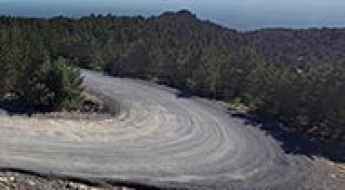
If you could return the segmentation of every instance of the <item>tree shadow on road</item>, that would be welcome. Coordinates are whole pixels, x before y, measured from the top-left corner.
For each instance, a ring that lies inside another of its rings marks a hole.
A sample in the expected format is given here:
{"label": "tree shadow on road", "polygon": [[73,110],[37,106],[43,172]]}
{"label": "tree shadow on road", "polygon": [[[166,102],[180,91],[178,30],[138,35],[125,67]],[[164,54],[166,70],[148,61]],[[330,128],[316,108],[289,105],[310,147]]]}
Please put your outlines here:
{"label": "tree shadow on road", "polygon": [[181,90],[177,92],[176,95],[177,98],[189,98],[193,97],[194,94],[189,90]]}
{"label": "tree shadow on road", "polygon": [[295,132],[289,132],[286,127],[282,124],[278,122],[272,121],[267,121],[257,118],[259,117],[252,116],[248,114],[236,113],[231,113],[232,116],[243,119],[247,125],[257,127],[264,131],[275,139],[282,144],[280,145],[284,151],[289,154],[298,154],[307,156],[313,158],[314,156],[321,157],[337,162],[345,163],[345,146],[333,143],[323,143],[316,139],[310,139],[306,138]]}
{"label": "tree shadow on road", "polygon": [[45,106],[35,107],[25,106],[20,100],[14,99],[1,99],[0,102],[0,114],[3,115],[11,115],[9,116],[18,115],[25,115],[30,116],[34,114],[35,113],[46,113],[51,112],[50,106],[49,108],[48,106],[44,107]]}

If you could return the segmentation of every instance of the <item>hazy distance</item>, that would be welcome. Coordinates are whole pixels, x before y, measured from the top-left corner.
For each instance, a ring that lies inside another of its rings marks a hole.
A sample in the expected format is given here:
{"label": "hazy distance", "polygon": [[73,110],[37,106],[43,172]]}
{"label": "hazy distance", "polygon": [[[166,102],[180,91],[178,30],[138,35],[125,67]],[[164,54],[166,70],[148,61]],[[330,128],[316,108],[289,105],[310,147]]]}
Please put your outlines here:
{"label": "hazy distance", "polygon": [[49,0],[0,0],[0,15],[22,16],[37,17],[48,17],[60,15],[71,16],[76,17],[88,15],[92,13],[99,14],[105,14],[110,13],[116,15],[141,15],[146,16],[157,15],[165,11],[174,11],[182,9],[188,9],[203,19],[207,19],[226,26],[232,28],[243,30],[249,30],[266,27],[290,27],[297,28],[320,27],[343,27],[345,19],[345,1],[343,0],[248,0],[150,0]]}

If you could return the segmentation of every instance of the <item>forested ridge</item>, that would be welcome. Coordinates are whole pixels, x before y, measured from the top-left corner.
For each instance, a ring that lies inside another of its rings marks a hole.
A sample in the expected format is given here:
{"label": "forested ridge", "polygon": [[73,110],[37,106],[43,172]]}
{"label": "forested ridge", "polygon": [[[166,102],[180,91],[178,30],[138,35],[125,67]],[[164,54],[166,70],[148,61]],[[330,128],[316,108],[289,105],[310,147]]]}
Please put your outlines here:
{"label": "forested ridge", "polygon": [[[79,88],[75,94],[69,90],[64,91],[68,101],[53,99],[59,97],[58,92],[49,93],[57,87],[52,87],[50,79],[42,77],[58,68],[63,73],[72,65],[107,72],[115,76],[137,78],[154,81],[175,87],[186,93],[222,100],[231,103],[240,103],[249,107],[252,112],[263,118],[278,120],[290,128],[312,137],[329,141],[344,142],[345,138],[345,29],[333,29],[329,28],[296,30],[288,29],[269,29],[247,32],[240,32],[222,27],[207,21],[202,21],[187,10],[176,12],[167,12],[161,15],[147,18],[141,17],[121,17],[110,15],[95,15],[74,19],[60,16],[48,19],[9,17],[0,17],[0,82],[2,87],[0,94],[4,97],[10,93],[22,98],[28,104],[36,97],[45,98],[34,105],[48,104],[58,108],[65,105],[75,105],[73,97],[78,97]],[[49,91],[37,91],[35,86],[34,93],[29,90],[21,92],[29,81],[37,85],[37,79],[48,87]],[[78,77],[72,76],[66,82],[71,86],[79,86]],[[39,94],[28,98],[25,94],[35,94]],[[62,74],[54,74],[58,76],[71,76]]]}

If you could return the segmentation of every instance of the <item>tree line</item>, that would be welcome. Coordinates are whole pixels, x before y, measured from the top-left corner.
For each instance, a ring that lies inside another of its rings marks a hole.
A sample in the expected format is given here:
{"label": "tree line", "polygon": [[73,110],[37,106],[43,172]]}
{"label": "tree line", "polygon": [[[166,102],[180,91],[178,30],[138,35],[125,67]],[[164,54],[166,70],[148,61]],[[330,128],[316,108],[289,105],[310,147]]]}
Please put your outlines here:
{"label": "tree line", "polygon": [[[345,55],[345,29],[307,29],[303,30],[269,29],[250,32],[240,32],[222,27],[207,21],[202,21],[187,10],[176,12],[166,12],[161,15],[147,18],[141,17],[121,17],[110,15],[93,15],[76,19],[61,16],[48,19],[38,19],[0,16],[0,54],[2,95],[6,95],[10,91],[18,97],[33,99],[23,94],[36,94],[29,91],[19,92],[32,85],[45,84],[50,91],[63,88],[66,84],[78,86],[80,82],[77,72],[69,72],[71,65],[84,68],[104,71],[118,77],[129,77],[150,80],[178,88],[183,92],[230,102],[236,101],[249,107],[252,112],[264,118],[278,120],[286,124],[289,128],[310,136],[329,141],[345,142],[345,70],[343,55]],[[52,104],[56,107],[75,103],[62,103],[66,100],[70,101],[74,98],[62,98],[59,93],[53,91],[54,97],[47,92],[36,105]],[[59,87],[49,86],[60,76],[68,77]],[[77,92],[66,90],[68,95],[62,97],[79,97]],[[55,76],[49,72],[58,72],[53,80],[42,76]],[[24,98],[23,102],[32,102]],[[72,75],[60,73],[74,73]]]}
{"label": "tree line", "polygon": [[71,111],[79,109],[82,101],[82,80],[79,69],[72,66],[62,57],[55,59],[50,56],[50,52],[47,50],[43,40],[40,35],[34,32],[28,32],[26,29],[15,26],[0,30],[0,105],[9,111],[14,112],[31,114],[35,112],[45,112],[65,110]]}

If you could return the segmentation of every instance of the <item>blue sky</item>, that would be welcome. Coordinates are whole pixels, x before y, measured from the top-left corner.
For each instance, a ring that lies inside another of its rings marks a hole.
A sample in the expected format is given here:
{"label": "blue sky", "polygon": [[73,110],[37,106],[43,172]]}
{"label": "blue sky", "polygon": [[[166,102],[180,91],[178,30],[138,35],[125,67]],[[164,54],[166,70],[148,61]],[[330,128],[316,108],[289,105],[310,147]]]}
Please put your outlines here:
{"label": "blue sky", "polygon": [[252,29],[266,27],[311,27],[334,26],[345,26],[345,0],[0,0],[0,14],[12,15],[41,17],[54,16],[61,14],[71,16],[77,16],[88,15],[91,13],[100,13],[102,14],[111,13],[119,15],[136,15],[140,14],[145,16],[156,15],[168,10],[189,9],[203,19],[208,19],[232,28],[243,29]]}

